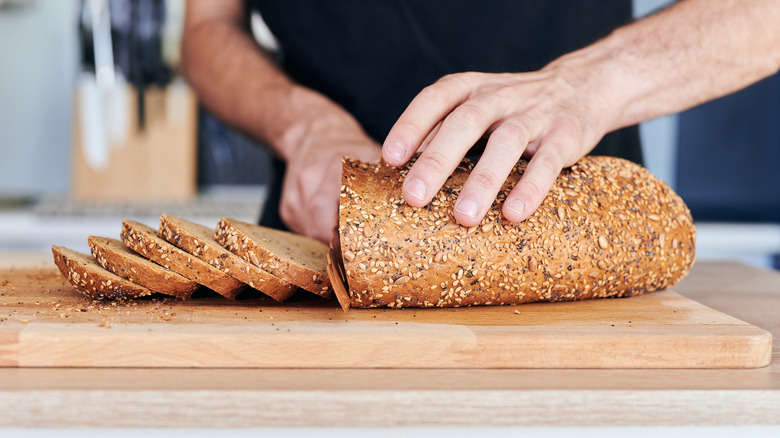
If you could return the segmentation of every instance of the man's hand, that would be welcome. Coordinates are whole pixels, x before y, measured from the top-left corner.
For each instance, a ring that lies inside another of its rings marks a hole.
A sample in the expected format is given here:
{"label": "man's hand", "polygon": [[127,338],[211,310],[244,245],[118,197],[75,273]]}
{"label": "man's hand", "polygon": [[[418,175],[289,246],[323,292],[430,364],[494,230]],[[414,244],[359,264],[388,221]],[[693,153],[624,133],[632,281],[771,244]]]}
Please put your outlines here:
{"label": "man's hand", "polygon": [[284,179],[280,209],[281,219],[294,231],[325,242],[329,242],[338,219],[338,210],[341,181],[341,163],[343,155],[369,162],[379,161],[381,151],[378,144],[366,135],[352,116],[334,105],[329,107],[326,113],[307,124],[305,129],[298,134],[297,147],[288,159],[286,173]]}
{"label": "man's hand", "polygon": [[736,0],[685,0],[659,13],[618,29],[607,37],[587,47],[563,56],[538,72],[498,74],[464,73],[447,76],[422,91],[411,103],[387,136],[382,153],[386,162],[397,166],[406,163],[415,152],[423,152],[407,175],[403,188],[405,200],[413,206],[423,206],[430,202],[471,146],[485,135],[489,136],[484,154],[463,186],[453,215],[459,223],[469,226],[478,224],[491,205],[510,171],[522,155],[532,157],[526,172],[508,196],[502,208],[503,215],[510,221],[520,221],[530,216],[542,202],[562,167],[571,165],[593,148],[604,134],[613,130],[686,109],[711,99],[727,94],[777,72],[780,65],[780,0],[755,0],[748,2]]}
{"label": "man's hand", "polygon": [[423,152],[406,177],[403,188],[404,196],[409,204],[420,207],[429,203],[472,146],[487,133],[489,137],[483,155],[463,186],[455,207],[454,216],[463,226],[477,225],[489,209],[510,172],[521,156],[532,156],[525,174],[504,202],[502,213],[508,220],[518,222],[530,216],[542,202],[563,167],[571,165],[593,148],[606,132],[599,119],[605,117],[604,110],[598,107],[600,100],[591,97],[597,90],[564,69],[553,66],[538,72],[511,74],[462,73],[447,76],[425,89],[414,99],[389,133],[383,148],[383,159],[391,165],[403,165],[421,148]]}
{"label": "man's hand", "polygon": [[365,134],[355,119],[334,102],[319,93],[293,83],[254,42],[247,29],[245,1],[240,0],[188,0],[183,46],[184,71],[205,106],[224,120],[267,142],[276,154],[287,162],[280,211],[281,218],[294,231],[329,242],[337,218],[342,156],[349,156],[366,161],[378,161],[380,154],[379,146]]}
{"label": "man's hand", "polygon": [[[465,226],[478,223],[494,200],[498,189],[520,156],[533,156],[524,176],[510,194],[501,211],[511,221],[521,221],[532,214],[545,197],[561,168],[571,164],[591,149],[606,132],[685,109],[736,90],[777,72],[780,66],[780,0],[684,0],[659,13],[617,30],[602,40],[558,59],[539,72],[516,74],[490,74],[466,73],[448,76],[418,94],[388,135],[381,154],[389,164],[402,165],[418,150],[426,149],[405,180],[404,197],[413,206],[427,205],[472,144],[488,133],[486,152],[464,186],[455,209],[455,218]],[[342,108],[315,91],[296,86],[254,43],[247,30],[244,0],[188,0],[183,43],[183,70],[205,105],[221,118],[268,142],[289,165],[281,216],[296,230],[327,241],[337,208],[341,154],[367,160],[375,158],[375,146]],[[310,117],[313,108],[329,117]]]}

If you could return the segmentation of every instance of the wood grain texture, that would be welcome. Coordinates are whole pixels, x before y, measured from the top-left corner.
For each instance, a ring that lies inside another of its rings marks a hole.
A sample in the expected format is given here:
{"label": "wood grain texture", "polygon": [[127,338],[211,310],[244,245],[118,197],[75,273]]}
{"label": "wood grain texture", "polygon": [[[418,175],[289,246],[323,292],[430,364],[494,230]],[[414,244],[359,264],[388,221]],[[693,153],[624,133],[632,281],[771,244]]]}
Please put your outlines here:
{"label": "wood grain texture", "polygon": [[[335,425],[357,427],[452,426],[566,426],[749,425],[772,425],[780,423],[780,394],[776,391],[612,391],[594,390],[578,391],[576,396],[558,391],[507,391],[503,390],[473,391],[320,391],[147,391],[0,391],[0,410],[17,413],[3,419],[3,424],[13,427],[51,426],[56,427],[210,427],[227,428],[264,427],[323,427]],[[111,400],[110,411],[97,400]],[[20,405],[29,408],[20,413]],[[746,413],[747,405],[755,408]]]}
{"label": "wood grain texture", "polygon": [[[761,425],[780,425],[780,320],[776,317],[780,304],[780,273],[729,263],[699,262],[675,290],[704,304],[766,329],[774,335],[773,361],[768,367],[749,369],[237,369],[113,368],[0,368],[0,426],[72,427],[171,427],[372,426],[482,426]],[[0,267],[40,266],[49,256],[34,257],[0,252]],[[160,315],[150,313],[147,321]],[[0,324],[0,334],[8,327]]]}
{"label": "wood grain texture", "polygon": [[283,305],[255,294],[235,303],[212,294],[186,301],[158,298],[122,303],[108,303],[84,299],[55,270],[43,269],[0,271],[7,284],[0,301],[0,326],[13,333],[0,352],[0,360],[7,365],[26,367],[130,367],[393,368],[747,368],[765,366],[771,359],[771,335],[763,330],[668,291],[633,298],[559,303],[538,303],[519,306],[397,310],[379,309],[356,309],[345,315],[335,302],[309,296]]}

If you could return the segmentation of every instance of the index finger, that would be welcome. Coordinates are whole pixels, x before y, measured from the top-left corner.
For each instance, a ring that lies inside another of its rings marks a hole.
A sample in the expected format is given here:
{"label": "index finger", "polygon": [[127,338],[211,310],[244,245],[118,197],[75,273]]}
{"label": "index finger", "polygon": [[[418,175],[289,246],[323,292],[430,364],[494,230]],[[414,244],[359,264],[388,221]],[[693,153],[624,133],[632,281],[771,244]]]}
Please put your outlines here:
{"label": "index finger", "polygon": [[466,100],[470,94],[470,86],[457,75],[448,75],[422,90],[412,101],[396,122],[388,134],[382,148],[382,156],[385,162],[394,166],[399,166],[405,164],[419,148],[428,135],[440,121],[458,105]]}

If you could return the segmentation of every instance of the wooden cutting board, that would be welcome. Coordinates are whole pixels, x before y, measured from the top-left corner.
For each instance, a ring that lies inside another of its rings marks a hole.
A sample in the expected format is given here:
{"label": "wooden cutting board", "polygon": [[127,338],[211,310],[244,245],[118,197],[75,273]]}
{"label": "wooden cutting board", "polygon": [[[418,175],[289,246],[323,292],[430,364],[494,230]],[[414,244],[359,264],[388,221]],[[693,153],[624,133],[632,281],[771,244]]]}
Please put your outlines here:
{"label": "wooden cutting board", "polygon": [[336,303],[301,293],[291,302],[282,305],[248,291],[234,302],[206,291],[185,302],[160,297],[123,304],[92,302],[73,289],[56,269],[0,270],[0,366],[23,367],[276,367],[330,368],[334,367],[479,368],[746,368],[766,366],[770,361],[772,340],[770,333],[669,291],[630,298],[578,302],[528,304],[519,306],[448,309],[354,309],[345,314]]}

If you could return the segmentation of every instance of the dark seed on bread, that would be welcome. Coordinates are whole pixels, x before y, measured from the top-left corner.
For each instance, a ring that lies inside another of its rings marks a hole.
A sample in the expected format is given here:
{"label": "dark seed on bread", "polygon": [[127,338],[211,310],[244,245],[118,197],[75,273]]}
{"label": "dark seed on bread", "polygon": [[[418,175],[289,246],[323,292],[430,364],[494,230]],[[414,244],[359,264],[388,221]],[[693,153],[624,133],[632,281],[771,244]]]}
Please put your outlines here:
{"label": "dark seed on bread", "polygon": [[109,271],[155,292],[173,296],[184,299],[189,298],[199,285],[195,282],[186,278],[135,253],[120,240],[105,237],[89,236],[88,243],[93,256],[102,267]]}
{"label": "dark seed on bread", "polygon": [[214,233],[213,229],[176,217],[163,214],[160,221],[160,234],[169,242],[189,253],[203,260],[219,270],[234,277],[238,280],[266,294],[279,302],[284,302],[294,294],[296,287],[288,282],[283,281],[277,277],[242,259],[221,246],[214,238]]}
{"label": "dark seed on bread", "polygon": [[251,224],[229,218],[221,218],[215,231],[215,239],[226,248],[243,259],[268,272],[305,290],[330,298],[333,293],[327,273],[327,257],[328,247],[319,241],[292,233]]}
{"label": "dark seed on bread", "polygon": [[63,247],[52,245],[53,260],[60,271],[76,289],[91,299],[126,300],[150,295],[152,291],[139,285],[135,284],[104,269],[90,256]]}
{"label": "dark seed on bread", "polygon": [[121,234],[122,241],[133,250],[156,263],[208,288],[228,298],[233,299],[242,291],[244,284],[229,275],[222,272],[196,257],[189,254],[176,247],[160,237],[155,229],[134,221],[124,220]]}

